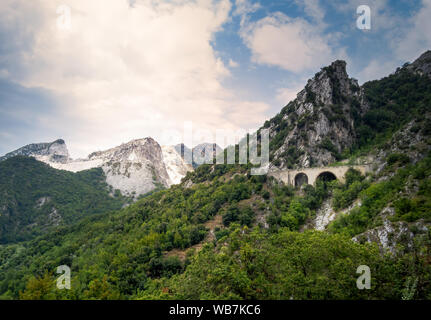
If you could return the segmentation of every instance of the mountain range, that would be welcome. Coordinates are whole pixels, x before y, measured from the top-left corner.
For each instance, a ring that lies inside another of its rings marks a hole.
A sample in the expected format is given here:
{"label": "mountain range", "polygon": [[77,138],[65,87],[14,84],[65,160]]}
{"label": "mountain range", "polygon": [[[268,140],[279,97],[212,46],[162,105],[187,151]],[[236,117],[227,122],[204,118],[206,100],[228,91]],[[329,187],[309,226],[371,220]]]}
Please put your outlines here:
{"label": "mountain range", "polygon": [[[0,218],[5,236],[0,247],[0,294],[2,298],[43,299],[317,299],[431,299],[431,51],[427,51],[412,63],[407,63],[386,77],[361,84],[347,75],[345,61],[338,60],[316,73],[301,92],[258,130],[270,129],[270,172],[266,175],[255,176],[250,173],[253,164],[198,165],[191,153],[201,154],[202,148],[189,149],[183,145],[161,147],[151,138],[132,141],[106,151],[92,153],[86,159],[70,160],[64,141],[26,146],[0,159]],[[290,185],[275,177],[277,172],[296,173],[307,168],[325,168],[325,173],[341,166],[347,170],[343,178],[319,176],[314,184]],[[56,291],[53,270],[63,263],[72,269],[72,290]],[[371,269],[372,279],[371,290],[357,290],[357,267],[366,265]],[[24,227],[31,231],[17,239],[12,236]],[[206,143],[211,159],[218,147]],[[365,165],[370,169],[365,172],[357,171],[353,165]],[[137,200],[137,195],[152,190],[150,194]],[[83,211],[76,220],[67,220]]]}
{"label": "mountain range", "polygon": [[125,196],[137,197],[157,189],[166,188],[179,183],[184,176],[198,166],[193,160],[198,156],[202,158],[204,163],[211,163],[214,158],[217,150],[222,150],[217,144],[204,143],[196,145],[192,150],[182,144],[175,146],[160,146],[154,139],[149,138],[137,139],[105,151],[92,152],[87,158],[74,160],[70,158],[68,149],[64,140],[60,139],[50,143],[37,143],[27,145],[0,157],[0,162],[16,156],[33,157],[37,160],[45,163],[56,169],[74,172],[79,172],[95,168],[102,168],[105,175],[107,184],[114,190],[119,190]]}

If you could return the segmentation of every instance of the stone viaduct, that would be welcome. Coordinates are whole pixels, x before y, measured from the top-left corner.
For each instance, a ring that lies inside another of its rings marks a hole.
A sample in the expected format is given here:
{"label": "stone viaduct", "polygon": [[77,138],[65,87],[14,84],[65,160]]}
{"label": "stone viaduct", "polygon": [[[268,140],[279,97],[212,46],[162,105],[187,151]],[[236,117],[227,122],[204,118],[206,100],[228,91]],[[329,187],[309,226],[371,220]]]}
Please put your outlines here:
{"label": "stone viaduct", "polygon": [[314,185],[317,179],[321,178],[325,178],[331,180],[336,179],[343,183],[345,182],[345,174],[350,167],[357,170],[364,174],[370,170],[370,165],[344,165],[346,166],[323,167],[311,168],[307,168],[287,170],[282,170],[271,172],[268,175],[273,177],[280,181],[283,181],[285,184],[293,186],[299,186],[303,184],[309,184]]}

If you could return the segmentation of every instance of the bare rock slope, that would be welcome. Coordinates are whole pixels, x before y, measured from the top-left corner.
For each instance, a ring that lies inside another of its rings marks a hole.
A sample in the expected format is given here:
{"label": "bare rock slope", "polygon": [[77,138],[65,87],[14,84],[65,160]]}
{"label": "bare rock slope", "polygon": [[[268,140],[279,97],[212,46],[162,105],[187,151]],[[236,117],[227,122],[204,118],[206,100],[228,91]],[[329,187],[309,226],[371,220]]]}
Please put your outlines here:
{"label": "bare rock slope", "polygon": [[335,161],[342,152],[352,146],[355,139],[354,119],[366,111],[367,105],[364,99],[363,89],[359,86],[357,80],[348,77],[346,70],[346,62],[338,60],[325,67],[310,80],[302,91],[298,93],[297,98],[289,103],[277,116],[265,123],[264,128],[270,129],[271,147],[271,161],[273,169],[302,167],[325,166]]}
{"label": "bare rock slope", "polygon": [[2,161],[15,156],[31,156],[38,157],[47,161],[55,163],[67,163],[69,160],[69,155],[67,147],[64,140],[59,139],[55,141],[50,143],[42,143],[30,144],[9,153],[2,157],[0,157],[0,161]]}

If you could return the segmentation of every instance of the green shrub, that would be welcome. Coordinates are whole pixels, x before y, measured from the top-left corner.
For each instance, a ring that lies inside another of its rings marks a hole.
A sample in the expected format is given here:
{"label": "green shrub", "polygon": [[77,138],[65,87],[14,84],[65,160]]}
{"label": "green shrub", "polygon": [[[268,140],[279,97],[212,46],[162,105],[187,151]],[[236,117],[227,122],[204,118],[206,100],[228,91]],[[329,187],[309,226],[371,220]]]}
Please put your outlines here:
{"label": "green shrub", "polygon": [[410,158],[407,155],[399,153],[393,153],[395,154],[390,154],[387,158],[387,164],[390,166],[396,163],[397,163],[401,166],[409,163],[410,162]]}

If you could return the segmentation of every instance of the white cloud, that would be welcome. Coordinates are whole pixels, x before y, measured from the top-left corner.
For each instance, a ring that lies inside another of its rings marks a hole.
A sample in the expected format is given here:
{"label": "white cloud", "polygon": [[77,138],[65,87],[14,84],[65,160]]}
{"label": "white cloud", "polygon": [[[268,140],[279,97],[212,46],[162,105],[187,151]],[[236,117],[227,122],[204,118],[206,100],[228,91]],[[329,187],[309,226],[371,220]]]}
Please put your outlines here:
{"label": "white cloud", "polygon": [[398,66],[397,62],[391,59],[385,61],[379,60],[373,60],[362,70],[358,74],[358,79],[361,84],[367,81],[373,80],[377,80],[387,76],[395,71]]}
{"label": "white cloud", "polygon": [[[3,28],[9,31],[11,35],[31,34],[34,40],[29,50],[22,49],[16,55],[20,72],[9,72],[11,80],[30,87],[43,87],[62,97],[62,112],[69,122],[58,122],[47,115],[46,121],[47,125],[63,128],[73,155],[83,156],[94,149],[103,149],[134,138],[149,136],[159,139],[164,129],[174,129],[182,132],[184,121],[193,121],[195,127],[207,128],[213,131],[217,128],[235,129],[241,127],[256,126],[264,121],[267,104],[250,101],[240,102],[232,91],[222,86],[222,80],[231,74],[211,45],[215,34],[229,18],[231,4],[229,0],[164,1],[136,0],[131,7],[127,1],[77,0],[70,2],[72,17],[72,29],[68,31],[57,29],[56,8],[63,2],[51,0],[28,1],[24,0],[3,0],[0,9],[0,19]],[[175,141],[159,141],[163,143],[180,142],[181,136]],[[38,23],[29,24],[30,20]]]}
{"label": "white cloud", "polygon": [[298,84],[291,87],[279,88],[277,91],[276,100],[282,104],[285,105],[296,98],[298,93],[304,88],[304,84],[298,85],[300,84]]}
{"label": "white cloud", "polygon": [[231,68],[235,68],[239,66],[239,65],[240,64],[235,61],[231,59],[229,59],[229,65]]}
{"label": "white cloud", "polygon": [[431,9],[431,0],[423,0],[421,9],[408,21],[411,26],[402,36],[397,38],[393,43],[396,51],[397,57],[405,62],[409,61],[412,62],[421,54],[425,51],[431,49]]}
{"label": "white cloud", "polygon": [[5,79],[9,77],[10,75],[8,71],[9,70],[4,69],[0,69],[0,78],[5,78]]}
{"label": "white cloud", "polygon": [[324,35],[321,27],[317,24],[312,24],[303,19],[299,18],[293,19],[279,12],[268,16],[256,22],[249,22],[242,27],[241,35],[246,44],[252,52],[252,59],[255,63],[281,67],[286,70],[298,73],[316,70],[334,60],[334,58],[346,58],[346,55],[342,49],[334,49],[334,38],[328,35]]}
{"label": "white cloud", "polygon": [[237,15],[244,16],[254,12],[260,9],[261,7],[260,3],[257,2],[253,3],[252,3],[248,0],[236,0],[235,3],[236,10],[235,8],[234,14]]}
{"label": "white cloud", "polygon": [[324,27],[326,26],[323,21],[324,20],[325,12],[320,5],[320,1],[318,0],[295,0],[296,4],[304,7],[304,10],[307,15],[312,18],[315,22],[319,24],[319,26]]}

